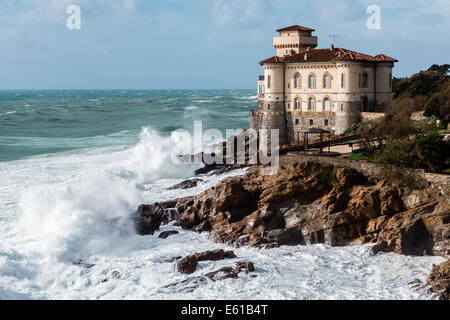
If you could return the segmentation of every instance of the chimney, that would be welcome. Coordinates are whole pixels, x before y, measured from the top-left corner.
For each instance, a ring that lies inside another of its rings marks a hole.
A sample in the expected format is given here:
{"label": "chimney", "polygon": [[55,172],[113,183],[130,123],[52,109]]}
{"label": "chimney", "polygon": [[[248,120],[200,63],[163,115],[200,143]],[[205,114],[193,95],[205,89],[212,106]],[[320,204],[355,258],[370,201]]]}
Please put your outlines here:
{"label": "chimney", "polygon": [[330,51],[334,51],[335,47],[334,48],[334,44],[331,44],[330,49]]}
{"label": "chimney", "polygon": [[304,60],[307,61],[308,60],[308,56],[306,52],[304,55]]}
{"label": "chimney", "polygon": [[311,47],[307,47],[306,50],[307,52],[310,51]]}

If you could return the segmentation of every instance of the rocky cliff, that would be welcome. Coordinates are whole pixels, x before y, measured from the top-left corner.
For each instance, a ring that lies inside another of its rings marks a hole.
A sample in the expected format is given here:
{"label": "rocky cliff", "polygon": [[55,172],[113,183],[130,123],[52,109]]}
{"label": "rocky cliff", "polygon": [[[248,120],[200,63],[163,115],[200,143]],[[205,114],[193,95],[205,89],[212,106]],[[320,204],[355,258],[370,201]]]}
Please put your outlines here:
{"label": "rocky cliff", "polygon": [[243,176],[226,179],[214,187],[196,196],[176,200],[168,203],[146,206],[147,211],[144,215],[139,209],[137,215],[140,220],[138,230],[147,232],[163,221],[175,220],[176,225],[199,232],[209,231],[213,240],[237,246],[247,245],[258,246],[270,246],[324,243],[333,246],[356,244],[374,243],[373,252],[393,252],[411,255],[419,255],[432,254],[445,256],[450,254],[450,207],[447,194],[440,198],[423,190],[417,190],[390,184],[376,177],[368,177],[351,169],[338,168],[333,166],[305,162],[280,169],[276,175],[260,175],[260,168],[254,168]]}

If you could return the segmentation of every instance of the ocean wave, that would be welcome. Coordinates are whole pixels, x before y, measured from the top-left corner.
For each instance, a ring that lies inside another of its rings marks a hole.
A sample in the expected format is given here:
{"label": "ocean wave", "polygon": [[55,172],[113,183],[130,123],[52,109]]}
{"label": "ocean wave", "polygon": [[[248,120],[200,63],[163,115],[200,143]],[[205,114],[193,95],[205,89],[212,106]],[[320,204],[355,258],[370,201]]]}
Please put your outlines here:
{"label": "ocean wave", "polygon": [[67,183],[59,183],[41,184],[25,191],[20,198],[19,207],[22,214],[21,225],[27,234],[34,240],[29,243],[34,243],[33,249],[39,251],[46,256],[66,261],[82,256],[96,254],[117,249],[122,237],[133,233],[129,217],[139,204],[145,202],[143,197],[142,190],[148,190],[145,186],[161,179],[182,179],[194,175],[194,170],[200,166],[176,163],[173,159],[173,150],[177,148],[182,151],[183,140],[176,134],[166,137],[161,136],[155,131],[145,127],[141,132],[139,143],[133,148],[110,155],[114,158],[120,155],[118,161],[110,163],[106,167],[101,165],[93,173],[92,168],[87,172],[80,172],[75,179]]}

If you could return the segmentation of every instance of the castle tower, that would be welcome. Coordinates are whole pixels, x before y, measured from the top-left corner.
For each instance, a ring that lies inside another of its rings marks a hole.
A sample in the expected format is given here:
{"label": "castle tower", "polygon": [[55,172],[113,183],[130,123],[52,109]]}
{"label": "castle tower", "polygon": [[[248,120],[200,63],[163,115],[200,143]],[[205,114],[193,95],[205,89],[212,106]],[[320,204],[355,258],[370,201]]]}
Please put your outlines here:
{"label": "castle tower", "polygon": [[312,49],[317,47],[318,40],[317,37],[311,34],[316,30],[296,25],[292,26],[288,27],[277,30],[279,32],[279,36],[274,37],[274,46],[276,49],[276,55],[280,57],[296,54],[307,50],[308,47]]}

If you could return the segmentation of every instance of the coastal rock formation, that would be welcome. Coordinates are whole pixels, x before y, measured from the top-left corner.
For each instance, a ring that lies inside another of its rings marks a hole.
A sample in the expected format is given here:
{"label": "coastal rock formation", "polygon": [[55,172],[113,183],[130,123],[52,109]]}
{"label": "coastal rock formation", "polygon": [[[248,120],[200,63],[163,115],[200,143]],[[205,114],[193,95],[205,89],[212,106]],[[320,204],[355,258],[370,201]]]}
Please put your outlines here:
{"label": "coastal rock formation", "polygon": [[233,251],[225,251],[221,249],[209,251],[198,253],[191,255],[187,256],[179,261],[177,264],[177,268],[180,273],[189,274],[195,272],[199,261],[215,261],[235,258],[236,256]]}
{"label": "coastal rock formation", "polygon": [[199,182],[201,182],[204,180],[195,178],[196,179],[192,179],[186,180],[167,189],[170,189],[168,190],[184,189],[188,189],[197,187]]}
{"label": "coastal rock formation", "polygon": [[[227,279],[238,278],[238,275],[243,272],[247,273],[256,271],[253,263],[249,261],[240,261],[236,263],[234,268],[230,266],[221,268],[215,271],[207,273],[203,276],[198,276],[190,277],[182,281],[170,284],[163,287],[164,288],[172,288],[176,291],[180,293],[185,293],[193,291],[202,285],[205,285],[208,281],[208,279],[214,281],[221,281]],[[192,257],[196,255],[194,255],[188,257]]]}
{"label": "coastal rock formation", "polygon": [[162,239],[165,239],[172,235],[179,234],[179,232],[175,230],[171,230],[169,231],[165,231],[160,233],[158,237]]}
{"label": "coastal rock formation", "polygon": [[175,200],[173,201],[163,202],[159,203],[155,203],[151,205],[143,205],[139,206],[133,217],[135,224],[136,232],[141,235],[153,235],[156,230],[159,230],[160,226],[162,223],[166,224],[176,219],[177,214],[174,208],[179,201]]}
{"label": "coastal rock formation", "polygon": [[376,243],[373,249],[375,253],[382,251],[414,255],[433,254],[448,255],[450,246],[450,204],[446,201],[439,201],[426,190],[415,190],[404,186],[392,185],[375,176],[367,177],[355,170],[308,162],[302,162],[280,169],[276,175],[262,175],[260,166],[250,170],[242,177],[230,178],[196,196],[176,200],[176,210],[175,223],[185,229],[190,229],[198,232],[209,231],[212,240],[237,246],[246,245],[273,247],[280,245],[289,245],[322,243],[334,246],[342,246],[352,244]]}
{"label": "coastal rock formation", "polygon": [[192,256],[188,256],[184,258],[181,259],[177,264],[177,270],[181,273],[186,274],[190,274],[195,272],[197,267],[198,263],[197,257],[194,255]]}
{"label": "coastal rock formation", "polygon": [[433,298],[441,300],[450,300],[450,259],[448,261],[433,267],[432,271],[428,277],[426,283],[429,287],[428,294],[433,295]]}

